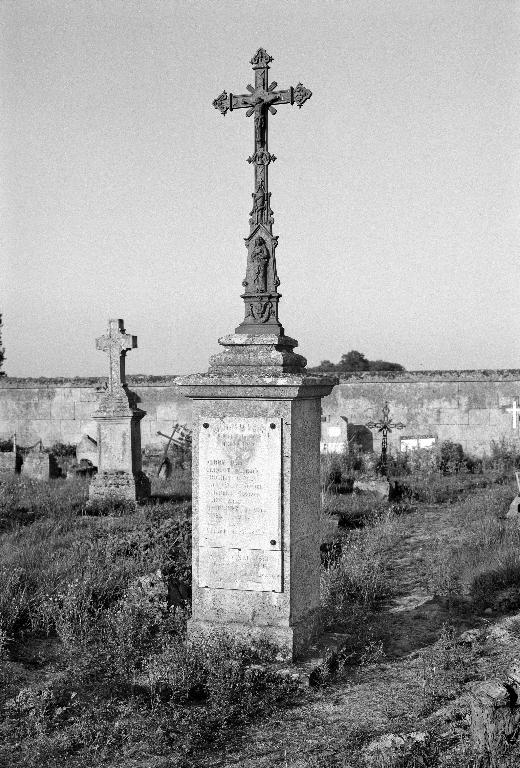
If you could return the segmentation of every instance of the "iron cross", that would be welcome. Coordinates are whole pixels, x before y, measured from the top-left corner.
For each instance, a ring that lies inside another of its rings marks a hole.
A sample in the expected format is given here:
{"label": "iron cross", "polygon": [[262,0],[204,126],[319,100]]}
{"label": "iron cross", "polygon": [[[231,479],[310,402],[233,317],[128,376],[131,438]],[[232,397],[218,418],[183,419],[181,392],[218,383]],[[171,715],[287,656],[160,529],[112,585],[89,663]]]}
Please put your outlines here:
{"label": "iron cross", "polygon": [[400,422],[395,423],[391,420],[390,415],[388,402],[385,402],[382,411],[383,416],[382,420],[378,422],[370,421],[365,426],[371,429],[378,429],[378,431],[382,433],[381,458],[381,473],[386,476],[387,470],[387,447],[388,443],[387,438],[388,434],[393,428],[402,430],[406,425]]}
{"label": "iron cross", "polygon": [[109,361],[109,367],[108,394],[117,394],[121,392],[125,383],[125,358],[127,350],[137,347],[137,337],[126,333],[123,319],[110,319],[107,334],[96,339],[96,349],[103,351],[108,355]]}
{"label": "iron cross", "polygon": [[245,318],[235,332],[257,334],[274,333],[282,336],[284,332],[278,319],[279,283],[276,268],[275,253],[278,237],[272,234],[273,215],[270,204],[270,193],[268,187],[268,166],[277,159],[268,151],[268,116],[277,112],[276,107],[285,104],[297,104],[299,108],[311,97],[312,92],[300,83],[295,87],[277,91],[277,82],[269,83],[269,64],[273,59],[263,48],[259,48],[251,60],[255,76],[255,86],[247,85],[248,93],[237,95],[224,91],[212,103],[224,116],[229,110],[246,109],[246,116],[254,116],[254,152],[246,160],[254,165],[254,191],[252,195],[253,203],[249,221],[251,231],[245,241],[248,252],[246,276],[242,284],[244,288]]}

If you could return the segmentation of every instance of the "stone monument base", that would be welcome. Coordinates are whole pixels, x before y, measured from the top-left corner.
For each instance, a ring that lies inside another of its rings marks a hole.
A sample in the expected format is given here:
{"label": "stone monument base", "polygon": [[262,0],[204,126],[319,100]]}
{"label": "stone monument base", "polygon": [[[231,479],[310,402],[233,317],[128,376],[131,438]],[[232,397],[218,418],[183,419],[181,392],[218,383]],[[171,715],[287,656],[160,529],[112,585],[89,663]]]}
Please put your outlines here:
{"label": "stone monument base", "polygon": [[134,474],[121,470],[99,471],[93,478],[89,487],[89,498],[87,506],[93,506],[101,502],[112,501],[134,503],[146,499],[150,494],[150,479],[142,472]]}
{"label": "stone monument base", "polygon": [[320,630],[320,458],[321,398],[329,393],[337,380],[305,374],[305,359],[293,352],[297,342],[286,337],[276,338],[266,335],[256,337],[232,335],[219,340],[225,351],[211,358],[210,372],[183,377],[179,386],[193,402],[193,560],[192,615],[188,628],[189,636],[208,635],[221,631],[243,642],[266,640],[277,648],[279,658],[289,661],[302,654]]}
{"label": "stone monument base", "polygon": [[222,622],[215,622],[196,619],[189,619],[187,625],[188,635],[191,639],[213,637],[218,633],[227,634],[237,641],[249,644],[266,642],[271,644],[276,648],[279,660],[290,661],[303,655],[306,650],[321,633],[321,619],[318,609],[296,625],[277,626],[252,623]]}

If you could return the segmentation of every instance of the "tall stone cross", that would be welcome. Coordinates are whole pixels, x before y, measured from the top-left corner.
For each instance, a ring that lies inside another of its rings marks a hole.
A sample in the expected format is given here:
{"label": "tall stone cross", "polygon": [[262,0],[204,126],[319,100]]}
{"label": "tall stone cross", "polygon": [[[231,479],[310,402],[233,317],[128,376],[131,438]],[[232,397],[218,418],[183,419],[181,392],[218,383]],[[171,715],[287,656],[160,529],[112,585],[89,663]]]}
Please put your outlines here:
{"label": "tall stone cross", "polygon": [[295,87],[276,91],[277,83],[268,83],[269,64],[273,59],[263,48],[259,48],[251,60],[255,76],[255,86],[247,85],[248,94],[237,95],[224,91],[212,104],[224,115],[229,111],[245,108],[247,117],[254,115],[254,152],[247,160],[254,165],[254,191],[252,195],[253,203],[249,221],[251,231],[245,241],[248,252],[246,274],[242,284],[244,288],[245,316],[235,333],[246,334],[262,334],[271,333],[282,336],[284,332],[278,318],[278,303],[281,295],[278,291],[279,281],[276,268],[275,253],[278,237],[272,234],[273,214],[270,204],[270,193],[268,187],[268,166],[277,159],[268,152],[268,115],[277,113],[275,105],[296,104],[300,107],[311,97],[312,92],[300,83]]}
{"label": "tall stone cross", "polygon": [[121,394],[125,381],[125,360],[126,352],[130,349],[137,348],[137,337],[129,334],[125,333],[124,322],[122,319],[110,319],[107,334],[96,339],[96,348],[106,353],[109,359],[109,375],[107,396],[113,395],[117,396]]}

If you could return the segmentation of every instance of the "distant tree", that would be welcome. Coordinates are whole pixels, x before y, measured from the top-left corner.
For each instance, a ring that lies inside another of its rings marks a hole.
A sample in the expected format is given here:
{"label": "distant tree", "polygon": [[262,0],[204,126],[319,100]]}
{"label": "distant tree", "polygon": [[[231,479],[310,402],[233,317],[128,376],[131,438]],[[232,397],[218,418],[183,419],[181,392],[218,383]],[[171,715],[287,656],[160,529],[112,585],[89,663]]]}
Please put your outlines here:
{"label": "distant tree", "polygon": [[370,362],[366,358],[364,354],[352,349],[349,353],[343,354],[337,367],[337,371],[358,371],[369,370],[370,366]]}
{"label": "distant tree", "polygon": [[327,371],[332,371],[336,369],[336,365],[329,360],[323,360],[316,368],[316,370]]}
{"label": "distant tree", "polygon": [[2,346],[2,316],[0,313],[0,377],[6,375],[4,371],[2,370],[4,359],[5,361],[5,351],[3,347]]}
{"label": "distant tree", "polygon": [[309,372],[330,372],[335,371],[340,372],[363,371],[404,371],[405,369],[402,365],[382,360],[369,361],[365,355],[356,350],[352,350],[342,355],[340,360],[336,365],[329,360],[322,360],[320,364],[313,368],[308,368]]}
{"label": "distant tree", "polygon": [[402,365],[395,363],[389,362],[382,360],[377,360],[373,361],[369,361],[369,370],[374,371],[404,371],[405,369]]}

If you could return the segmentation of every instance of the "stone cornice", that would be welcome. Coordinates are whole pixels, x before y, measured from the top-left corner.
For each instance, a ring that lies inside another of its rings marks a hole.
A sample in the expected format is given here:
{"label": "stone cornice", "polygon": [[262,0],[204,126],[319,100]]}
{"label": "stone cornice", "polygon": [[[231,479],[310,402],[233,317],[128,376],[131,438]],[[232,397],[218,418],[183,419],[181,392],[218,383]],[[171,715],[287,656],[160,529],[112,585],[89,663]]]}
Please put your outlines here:
{"label": "stone cornice", "polygon": [[[306,376],[317,376],[330,375],[340,378],[340,383],[404,383],[437,382],[506,381],[520,381],[520,369],[491,369],[457,370],[385,371],[337,372],[333,371],[316,373],[308,369],[304,372]],[[0,377],[0,389],[33,389],[82,387],[104,389],[107,377],[78,377],[34,378]],[[141,375],[127,376],[127,382],[130,388],[147,386],[168,387],[178,385],[179,375]]]}
{"label": "stone cornice", "polygon": [[342,383],[358,382],[369,383],[389,383],[438,382],[507,381],[515,381],[520,380],[520,369],[493,369],[455,370],[446,370],[396,371],[368,371],[336,373]]}
{"label": "stone cornice", "polygon": [[[89,388],[96,388],[100,390],[104,390],[106,383],[106,377],[101,376],[97,377],[42,377],[38,378],[4,377],[0,378],[0,389],[19,388],[24,388],[31,389],[68,387]],[[148,375],[126,375],[127,384],[134,387],[145,386],[174,386],[179,375],[166,375],[162,376]]]}

